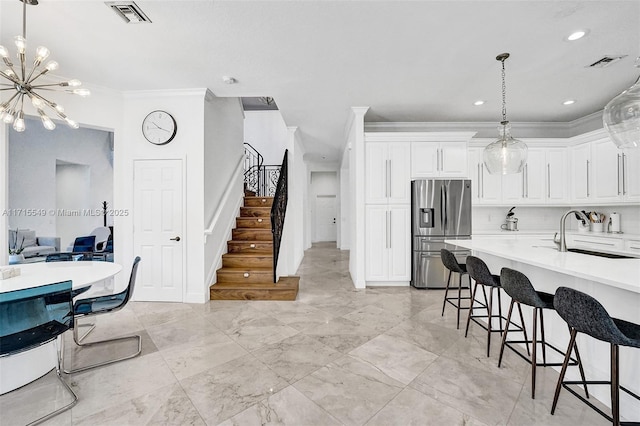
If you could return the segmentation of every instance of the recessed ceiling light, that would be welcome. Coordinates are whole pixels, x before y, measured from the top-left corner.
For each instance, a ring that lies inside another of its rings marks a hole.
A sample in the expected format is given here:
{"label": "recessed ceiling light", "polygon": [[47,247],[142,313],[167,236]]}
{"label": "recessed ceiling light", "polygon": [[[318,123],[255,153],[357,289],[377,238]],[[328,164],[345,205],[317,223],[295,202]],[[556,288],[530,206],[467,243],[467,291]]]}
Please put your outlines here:
{"label": "recessed ceiling light", "polygon": [[238,81],[234,78],[229,76],[223,76],[222,79],[224,83],[229,84],[234,84]]}
{"label": "recessed ceiling light", "polygon": [[486,102],[483,100],[478,100],[474,102],[473,105],[478,106],[482,105]]}
{"label": "recessed ceiling light", "polygon": [[575,103],[576,101],[572,99],[570,99],[565,101],[564,100],[563,105],[571,105]]}
{"label": "recessed ceiling light", "polygon": [[587,35],[588,31],[589,30],[579,30],[570,34],[566,39],[569,41],[575,41],[580,39]]}

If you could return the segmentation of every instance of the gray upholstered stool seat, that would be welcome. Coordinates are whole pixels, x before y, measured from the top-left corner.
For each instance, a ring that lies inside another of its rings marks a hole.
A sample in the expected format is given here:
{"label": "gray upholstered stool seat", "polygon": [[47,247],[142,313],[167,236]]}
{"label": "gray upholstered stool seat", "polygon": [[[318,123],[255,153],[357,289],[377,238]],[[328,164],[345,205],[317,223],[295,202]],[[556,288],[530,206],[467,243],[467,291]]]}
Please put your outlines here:
{"label": "gray upholstered stool seat", "polygon": [[[554,310],[554,295],[547,293],[536,291],[527,277],[521,272],[507,268],[501,268],[501,286],[512,299],[507,317],[507,328],[503,334],[502,342],[499,356],[498,367],[500,367],[504,352],[504,348],[508,347],[532,365],[532,379],[531,390],[532,398],[535,398],[536,371],[538,366],[560,366],[562,363],[547,362],[546,355],[546,348],[548,347],[559,354],[567,357],[568,362],[579,367],[580,373],[583,380],[585,376],[577,346],[573,343],[567,350],[566,354],[554,346],[545,341],[543,309],[549,309]],[[529,341],[524,330],[510,330],[509,327],[514,304],[524,304],[533,308],[532,337]],[[525,343],[529,354],[529,343],[533,344],[530,353],[530,358],[525,357],[513,344]],[[523,331],[525,336],[524,340],[507,340],[508,333],[513,331]],[[542,356],[543,360],[540,364],[537,360],[537,343],[541,343]],[[541,341],[537,339],[538,325],[538,316],[540,320]],[[572,349],[575,354],[575,359],[571,358]],[[588,398],[588,391],[585,383],[585,393]]]}
{"label": "gray upholstered stool seat", "polygon": [[[487,357],[490,356],[491,333],[503,333],[503,320],[507,322],[507,318],[503,317],[501,306],[501,287],[500,276],[492,274],[484,261],[476,256],[468,256],[466,260],[467,270],[470,276],[475,282],[471,295],[471,303],[467,319],[465,333],[465,337],[467,337],[471,320],[487,331]],[[493,298],[494,290],[497,290],[498,304],[498,312],[496,316],[493,311]],[[480,284],[484,298],[484,304],[476,299],[477,289]],[[474,314],[474,309],[482,309],[486,310],[486,314]],[[521,322],[521,324],[525,324],[520,306],[518,305]],[[498,327],[494,329],[493,324],[495,318],[498,318]],[[511,323],[517,328],[526,332],[519,324]],[[478,320],[486,317],[487,321],[486,325]],[[486,290],[487,286],[489,289],[489,298],[487,298]]]}
{"label": "gray upholstered stool seat", "polygon": [[[580,291],[565,287],[559,287],[556,292],[554,303],[556,311],[567,323],[571,331],[569,347],[575,345],[577,333],[583,333],[602,341],[609,343],[611,347],[611,378],[609,382],[597,381],[586,381],[584,377],[579,381],[565,381],[564,377],[569,363],[568,356],[564,360],[556,388],[551,413],[554,414],[562,386],[610,421],[616,426],[622,424],[620,420],[620,389],[640,401],[640,396],[620,385],[619,372],[619,346],[624,346],[640,348],[640,325],[611,317],[603,306],[594,298]],[[611,417],[592,404],[568,386],[573,384],[608,384],[611,388]]]}
{"label": "gray upholstered stool seat", "polygon": [[[449,271],[443,304],[442,311],[442,317],[447,303],[448,303],[455,307],[457,311],[457,328],[459,328],[460,320],[460,310],[465,309],[469,309],[469,306],[462,306],[461,301],[471,299],[470,295],[466,296],[462,296],[462,290],[470,290],[470,277],[469,280],[469,286],[463,287],[461,283],[463,275],[468,275],[466,264],[458,262],[454,254],[450,251],[446,249],[441,249],[441,259],[445,268]],[[458,279],[457,296],[450,297],[449,294],[452,273],[458,273]]]}

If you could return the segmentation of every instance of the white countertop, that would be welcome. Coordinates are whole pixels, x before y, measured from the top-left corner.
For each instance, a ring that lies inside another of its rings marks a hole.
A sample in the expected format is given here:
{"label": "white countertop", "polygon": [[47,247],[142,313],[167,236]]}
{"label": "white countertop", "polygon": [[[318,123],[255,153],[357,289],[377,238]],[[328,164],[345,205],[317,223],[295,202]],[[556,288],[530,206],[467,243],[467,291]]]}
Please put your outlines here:
{"label": "white countertop", "polygon": [[568,252],[558,252],[551,239],[543,239],[532,236],[512,238],[498,238],[487,236],[475,236],[469,240],[446,240],[445,242],[469,249],[481,253],[485,253],[528,264],[545,269],[605,284],[636,293],[640,293],[640,259],[612,259],[590,255]]}
{"label": "white countertop", "polygon": [[12,267],[17,267],[21,270],[21,275],[16,277],[0,280],[0,292],[6,292],[70,280],[74,289],[85,287],[93,283],[101,281],[111,277],[123,270],[121,265],[109,262],[95,261],[79,261],[77,262],[45,262],[26,264],[12,265]]}

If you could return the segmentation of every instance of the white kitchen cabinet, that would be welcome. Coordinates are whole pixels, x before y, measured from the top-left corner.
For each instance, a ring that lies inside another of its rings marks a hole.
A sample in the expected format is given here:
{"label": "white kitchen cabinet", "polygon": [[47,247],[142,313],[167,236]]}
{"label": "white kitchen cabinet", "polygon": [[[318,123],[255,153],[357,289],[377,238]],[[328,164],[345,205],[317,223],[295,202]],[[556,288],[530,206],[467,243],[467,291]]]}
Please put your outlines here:
{"label": "white kitchen cabinet", "polygon": [[598,141],[592,142],[593,176],[592,180],[593,186],[593,200],[599,202],[608,202],[619,201],[622,197],[623,192],[622,171],[622,153],[608,138]]}
{"label": "white kitchen cabinet", "polygon": [[545,170],[547,182],[546,193],[547,203],[567,203],[569,199],[569,190],[570,184],[568,168],[567,148],[554,148],[546,150],[546,170]]}
{"label": "white kitchen cabinet", "polygon": [[572,158],[571,167],[572,199],[576,202],[588,202],[591,198],[591,145],[588,143],[570,147],[571,157]]}
{"label": "white kitchen cabinet", "polygon": [[411,252],[410,207],[397,205],[367,205],[365,209],[365,226],[368,231],[366,235],[366,244],[365,277],[366,281],[402,282],[407,282],[411,280],[410,258]]}
{"label": "white kitchen cabinet", "polygon": [[366,178],[365,185],[366,203],[371,204],[410,204],[410,144],[406,142],[368,142],[365,148],[365,172]]}
{"label": "white kitchen cabinet", "polygon": [[484,164],[483,157],[483,148],[473,148],[468,150],[469,164],[468,176],[472,181],[472,198],[473,204],[495,205],[502,203],[502,175],[496,174],[490,174]]}
{"label": "white kitchen cabinet", "polygon": [[624,200],[630,202],[640,202],[640,149],[629,149],[622,151],[621,157],[623,194]]}
{"label": "white kitchen cabinet", "polygon": [[528,204],[567,203],[567,189],[568,185],[566,169],[566,156],[564,148],[529,148],[526,164],[522,172],[517,174],[504,175],[502,179],[503,190],[502,195],[502,203],[513,204]]}
{"label": "white kitchen cabinet", "polygon": [[573,201],[594,204],[608,204],[632,202],[640,202],[640,153],[636,150],[619,150],[607,136],[598,140],[580,145],[571,148],[572,158],[572,175]]}
{"label": "white kitchen cabinet", "polygon": [[467,177],[467,159],[468,155],[466,142],[411,142],[411,178],[428,178]]}

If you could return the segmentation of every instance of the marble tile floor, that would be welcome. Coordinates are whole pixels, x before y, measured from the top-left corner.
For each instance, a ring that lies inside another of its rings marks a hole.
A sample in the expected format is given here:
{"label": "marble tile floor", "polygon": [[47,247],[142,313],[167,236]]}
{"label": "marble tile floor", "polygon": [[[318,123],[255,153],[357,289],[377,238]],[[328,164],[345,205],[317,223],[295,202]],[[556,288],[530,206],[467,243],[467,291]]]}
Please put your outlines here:
{"label": "marble tile floor", "polygon": [[[348,276],[348,252],[336,250],[335,244],[321,243],[308,250],[298,272],[301,277],[299,297],[295,302],[213,301],[203,304],[131,302],[120,312],[99,317],[92,339],[135,332],[143,336],[143,354],[134,359],[65,377],[80,398],[76,407],[44,423],[48,425],[453,425],[607,425],[607,421],[564,390],[554,417],[549,412],[558,374],[550,368],[539,368],[536,400],[530,398],[530,366],[516,355],[507,351],[501,369],[497,369],[497,337],[490,358],[485,357],[485,330],[472,325],[468,338],[456,326],[455,310],[450,306],[441,317],[442,291],[384,287],[355,291]],[[28,386],[0,397],[0,426],[23,424],[52,406],[44,401],[64,404],[64,396],[51,373]],[[68,335],[67,354],[77,363],[131,349],[116,346],[90,353],[77,354]]]}

